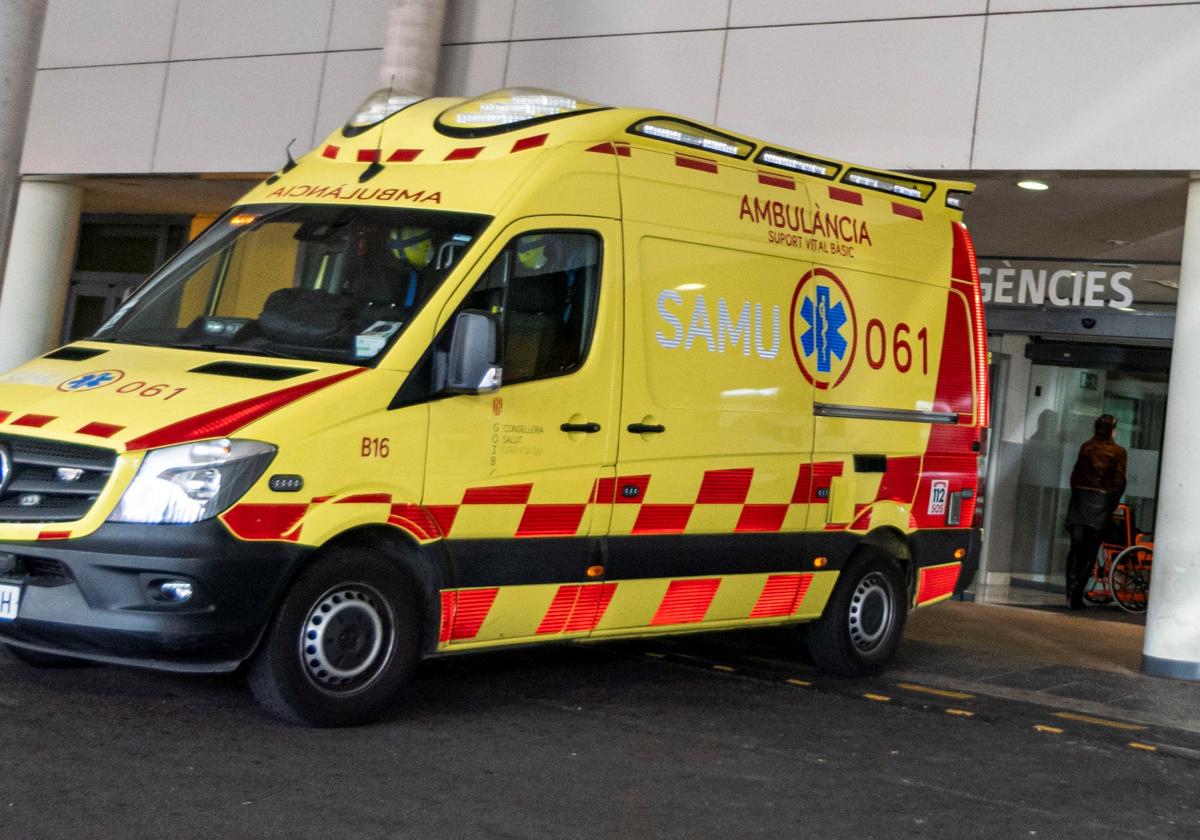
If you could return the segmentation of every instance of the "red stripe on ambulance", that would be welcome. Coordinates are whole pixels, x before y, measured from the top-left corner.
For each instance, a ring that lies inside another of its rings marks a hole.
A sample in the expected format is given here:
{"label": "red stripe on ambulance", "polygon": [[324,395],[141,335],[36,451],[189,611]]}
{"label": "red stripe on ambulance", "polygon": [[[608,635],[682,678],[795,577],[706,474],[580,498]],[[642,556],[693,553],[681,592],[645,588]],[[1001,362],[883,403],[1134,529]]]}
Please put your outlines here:
{"label": "red stripe on ambulance", "polygon": [[654,626],[696,623],[703,621],[721,583],[721,578],[707,578],[672,581],[650,624]]}

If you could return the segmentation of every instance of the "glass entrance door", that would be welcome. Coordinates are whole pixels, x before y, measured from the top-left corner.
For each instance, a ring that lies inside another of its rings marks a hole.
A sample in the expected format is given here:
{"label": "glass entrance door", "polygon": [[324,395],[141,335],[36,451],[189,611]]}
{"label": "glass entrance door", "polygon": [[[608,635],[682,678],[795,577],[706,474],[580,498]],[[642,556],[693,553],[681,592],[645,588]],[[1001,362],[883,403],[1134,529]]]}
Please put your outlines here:
{"label": "glass entrance door", "polygon": [[1152,531],[1156,510],[1157,485],[1167,397],[1167,374],[1163,372],[1126,372],[1094,368],[1033,364],[1031,368],[1023,451],[1021,457],[1010,556],[1013,583],[1061,590],[1069,541],[1063,522],[1070,495],[1069,479],[1080,445],[1092,436],[1094,420],[1104,412],[1118,418],[1117,441],[1128,451],[1128,483],[1124,500],[1132,509],[1135,527]]}

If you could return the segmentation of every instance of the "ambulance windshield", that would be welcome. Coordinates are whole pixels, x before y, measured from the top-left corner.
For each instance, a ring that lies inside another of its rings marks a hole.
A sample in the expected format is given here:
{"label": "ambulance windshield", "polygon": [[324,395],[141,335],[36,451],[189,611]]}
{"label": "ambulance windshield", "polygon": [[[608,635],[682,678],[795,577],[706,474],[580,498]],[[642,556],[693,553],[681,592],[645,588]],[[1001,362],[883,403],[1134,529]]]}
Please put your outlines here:
{"label": "ambulance windshield", "polygon": [[93,337],[97,340],[369,365],[391,345],[476,240],[489,218],[484,216],[387,208],[314,205],[260,205],[236,208],[203,233],[135,293]]}

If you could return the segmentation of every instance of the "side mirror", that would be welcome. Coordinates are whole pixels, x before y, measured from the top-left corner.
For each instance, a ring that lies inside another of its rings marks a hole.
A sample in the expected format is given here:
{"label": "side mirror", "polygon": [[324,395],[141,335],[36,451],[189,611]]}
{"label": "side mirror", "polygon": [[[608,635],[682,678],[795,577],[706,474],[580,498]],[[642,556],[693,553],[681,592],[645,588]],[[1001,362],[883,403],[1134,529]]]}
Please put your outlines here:
{"label": "side mirror", "polygon": [[454,322],[448,357],[444,393],[482,394],[493,392],[500,388],[502,380],[502,369],[499,363],[499,325],[497,317],[493,313],[477,310],[465,310],[457,315]]}

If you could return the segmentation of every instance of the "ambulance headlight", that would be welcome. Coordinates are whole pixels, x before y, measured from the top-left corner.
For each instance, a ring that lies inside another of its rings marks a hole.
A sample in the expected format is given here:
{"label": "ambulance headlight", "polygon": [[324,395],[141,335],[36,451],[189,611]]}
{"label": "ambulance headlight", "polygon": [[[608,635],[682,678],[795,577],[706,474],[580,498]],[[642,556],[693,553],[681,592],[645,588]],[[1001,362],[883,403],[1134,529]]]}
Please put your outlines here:
{"label": "ambulance headlight", "polygon": [[162,448],[147,453],[136,475],[109,518],[113,522],[152,524],[185,524],[209,519],[224,511],[240,498],[264,472],[276,453],[276,447],[255,441],[219,439]]}

